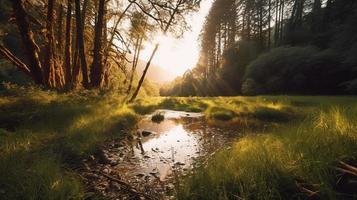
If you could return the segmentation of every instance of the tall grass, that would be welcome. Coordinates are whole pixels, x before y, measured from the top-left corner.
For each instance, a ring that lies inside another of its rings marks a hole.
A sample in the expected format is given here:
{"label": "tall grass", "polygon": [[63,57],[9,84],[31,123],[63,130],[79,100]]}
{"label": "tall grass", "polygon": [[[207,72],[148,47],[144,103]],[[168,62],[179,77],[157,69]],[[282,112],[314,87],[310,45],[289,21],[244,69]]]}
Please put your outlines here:
{"label": "tall grass", "polygon": [[356,161],[357,155],[357,133],[356,129],[357,109],[355,104],[348,109],[338,106],[324,108],[309,115],[303,122],[285,125],[267,134],[249,135],[237,141],[230,150],[224,150],[214,157],[207,166],[198,170],[196,174],[186,179],[178,193],[178,199],[303,199],[309,196],[303,192],[305,188],[316,193],[320,199],[337,199],[354,198],[336,191],[336,184],[338,180],[335,168],[339,161]]}
{"label": "tall grass", "polygon": [[83,199],[85,195],[84,187],[78,175],[69,169],[79,167],[80,159],[94,153],[100,144],[109,139],[120,137],[125,134],[129,134],[140,117],[123,103],[121,96],[102,96],[98,93],[86,93],[60,94],[34,89],[24,90],[17,88],[17,91],[10,90],[7,94],[0,97],[1,110],[0,121],[0,199]]}

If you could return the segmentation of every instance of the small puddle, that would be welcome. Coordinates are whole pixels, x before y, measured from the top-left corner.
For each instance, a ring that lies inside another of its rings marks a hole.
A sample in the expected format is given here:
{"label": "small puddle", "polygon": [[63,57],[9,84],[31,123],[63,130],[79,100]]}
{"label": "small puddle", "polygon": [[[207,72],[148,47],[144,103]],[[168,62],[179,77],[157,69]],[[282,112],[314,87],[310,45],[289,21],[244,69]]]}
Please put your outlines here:
{"label": "small puddle", "polygon": [[151,116],[148,116],[139,123],[138,127],[140,131],[148,131],[153,133],[152,135],[142,138],[141,142],[142,144],[142,149],[137,143],[134,153],[135,157],[145,162],[140,162],[141,169],[144,173],[148,173],[157,177],[163,182],[172,172],[172,168],[181,168],[186,170],[193,167],[192,166],[194,159],[200,156],[201,152],[200,141],[203,139],[201,130],[197,127],[202,127],[201,121],[204,115],[196,113],[190,113],[165,110],[160,110],[159,112],[165,116],[165,120],[160,123],[151,122]]}

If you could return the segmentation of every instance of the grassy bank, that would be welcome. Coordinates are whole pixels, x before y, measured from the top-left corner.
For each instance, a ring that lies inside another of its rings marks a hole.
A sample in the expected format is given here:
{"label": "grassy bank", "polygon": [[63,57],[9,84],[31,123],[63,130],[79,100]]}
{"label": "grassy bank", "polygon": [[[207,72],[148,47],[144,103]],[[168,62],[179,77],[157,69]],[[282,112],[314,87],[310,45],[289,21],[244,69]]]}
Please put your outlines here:
{"label": "grassy bank", "polygon": [[8,91],[0,97],[0,128],[0,199],[85,199],[85,189],[81,179],[73,170],[80,167],[80,159],[95,153],[98,145],[110,138],[116,138],[129,133],[140,117],[125,105],[120,103],[122,99],[116,96],[105,97],[95,93],[59,94],[52,92],[46,92],[35,89],[18,89]]}
{"label": "grassy bank", "polygon": [[[213,158],[206,167],[199,169],[195,175],[186,178],[179,190],[178,199],[314,199],[356,199],[356,177],[337,168],[347,169],[345,165],[339,161],[356,166],[357,160],[357,104],[353,102],[351,97],[332,97],[290,97],[285,99],[283,105],[298,111],[304,117],[300,120],[292,120],[264,133],[255,132],[246,136],[234,143],[232,149],[222,151]],[[267,97],[268,101],[279,98]]]}
{"label": "grassy bank", "polygon": [[141,115],[150,113],[157,109],[169,109],[200,112],[204,112],[208,120],[218,124],[229,123],[239,126],[270,125],[269,133],[260,134],[257,132],[238,141],[231,150],[220,152],[207,168],[201,170],[192,178],[185,180],[185,186],[181,188],[178,198],[183,199],[234,199],[235,195],[246,199],[285,198],[290,191],[297,195],[300,191],[296,186],[296,181],[328,197],[336,196],[333,184],[335,180],[330,168],[337,165],[340,160],[347,162],[356,160],[356,128],[353,122],[357,117],[357,108],[352,97],[244,97],[190,98],[164,98],[154,97],[140,99],[131,104],[124,104],[122,96],[93,92],[62,94],[26,88],[10,88],[0,94],[0,199],[82,199],[86,197],[86,189],[81,178],[76,172],[82,158],[95,154],[99,145],[107,140],[120,137],[131,133]]}

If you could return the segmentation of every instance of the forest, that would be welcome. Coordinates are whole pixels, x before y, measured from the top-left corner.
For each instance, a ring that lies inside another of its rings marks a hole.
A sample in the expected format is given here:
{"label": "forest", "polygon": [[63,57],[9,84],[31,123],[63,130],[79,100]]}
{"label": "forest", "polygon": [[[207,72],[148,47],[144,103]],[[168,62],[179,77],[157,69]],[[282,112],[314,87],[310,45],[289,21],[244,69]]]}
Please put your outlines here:
{"label": "forest", "polygon": [[356,94],[356,57],[357,49],[355,24],[357,19],[356,10],[357,6],[355,0],[276,0],[248,1],[216,0],[213,4],[206,19],[201,36],[201,49],[200,60],[195,68],[186,72],[182,77],[178,78],[172,83],[161,89],[161,95],[186,96],[248,95],[267,94],[292,94],[317,95]]}
{"label": "forest", "polygon": [[0,0],[0,200],[65,200],[69,199],[104,200],[242,200],[320,200],[357,200],[357,24],[357,0],[89,0]]}

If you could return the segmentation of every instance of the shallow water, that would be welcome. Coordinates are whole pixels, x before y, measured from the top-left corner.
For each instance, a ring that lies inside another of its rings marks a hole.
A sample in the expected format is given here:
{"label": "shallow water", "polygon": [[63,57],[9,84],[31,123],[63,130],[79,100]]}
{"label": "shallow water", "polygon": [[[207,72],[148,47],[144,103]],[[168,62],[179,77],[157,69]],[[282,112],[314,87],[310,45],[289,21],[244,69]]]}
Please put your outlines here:
{"label": "shallow water", "polygon": [[[206,164],[208,159],[212,156],[219,150],[223,148],[228,148],[235,138],[241,136],[240,126],[233,126],[229,124],[217,122],[212,123],[207,121],[203,114],[168,110],[158,110],[154,113],[160,113],[164,115],[164,120],[160,123],[156,123],[151,120],[152,115],[145,116],[138,124],[137,128],[138,132],[147,131],[153,133],[147,137],[138,134],[132,139],[125,140],[121,139],[110,141],[102,148],[105,163],[100,163],[98,159],[93,159],[87,163],[89,169],[94,169],[118,178],[145,193],[155,196],[160,196],[164,199],[172,199],[175,189],[175,184],[183,176],[196,171],[198,167]],[[97,177],[94,186],[103,188],[98,190],[105,192],[107,196],[116,197],[117,193],[104,178]]]}
{"label": "shallow water", "polygon": [[212,154],[229,142],[233,135],[238,135],[239,131],[212,127],[208,125],[203,115],[199,113],[194,113],[166,110],[159,110],[155,112],[159,112],[165,116],[165,120],[160,123],[156,123],[151,120],[152,115],[147,115],[138,125],[138,131],[151,131],[153,134],[147,137],[140,137],[133,141],[129,155],[118,165],[116,170],[123,172],[127,178],[136,177],[135,182],[141,179],[151,180],[156,179],[162,181],[172,178],[173,172],[178,172],[181,176],[193,168],[202,163],[203,159]]}

